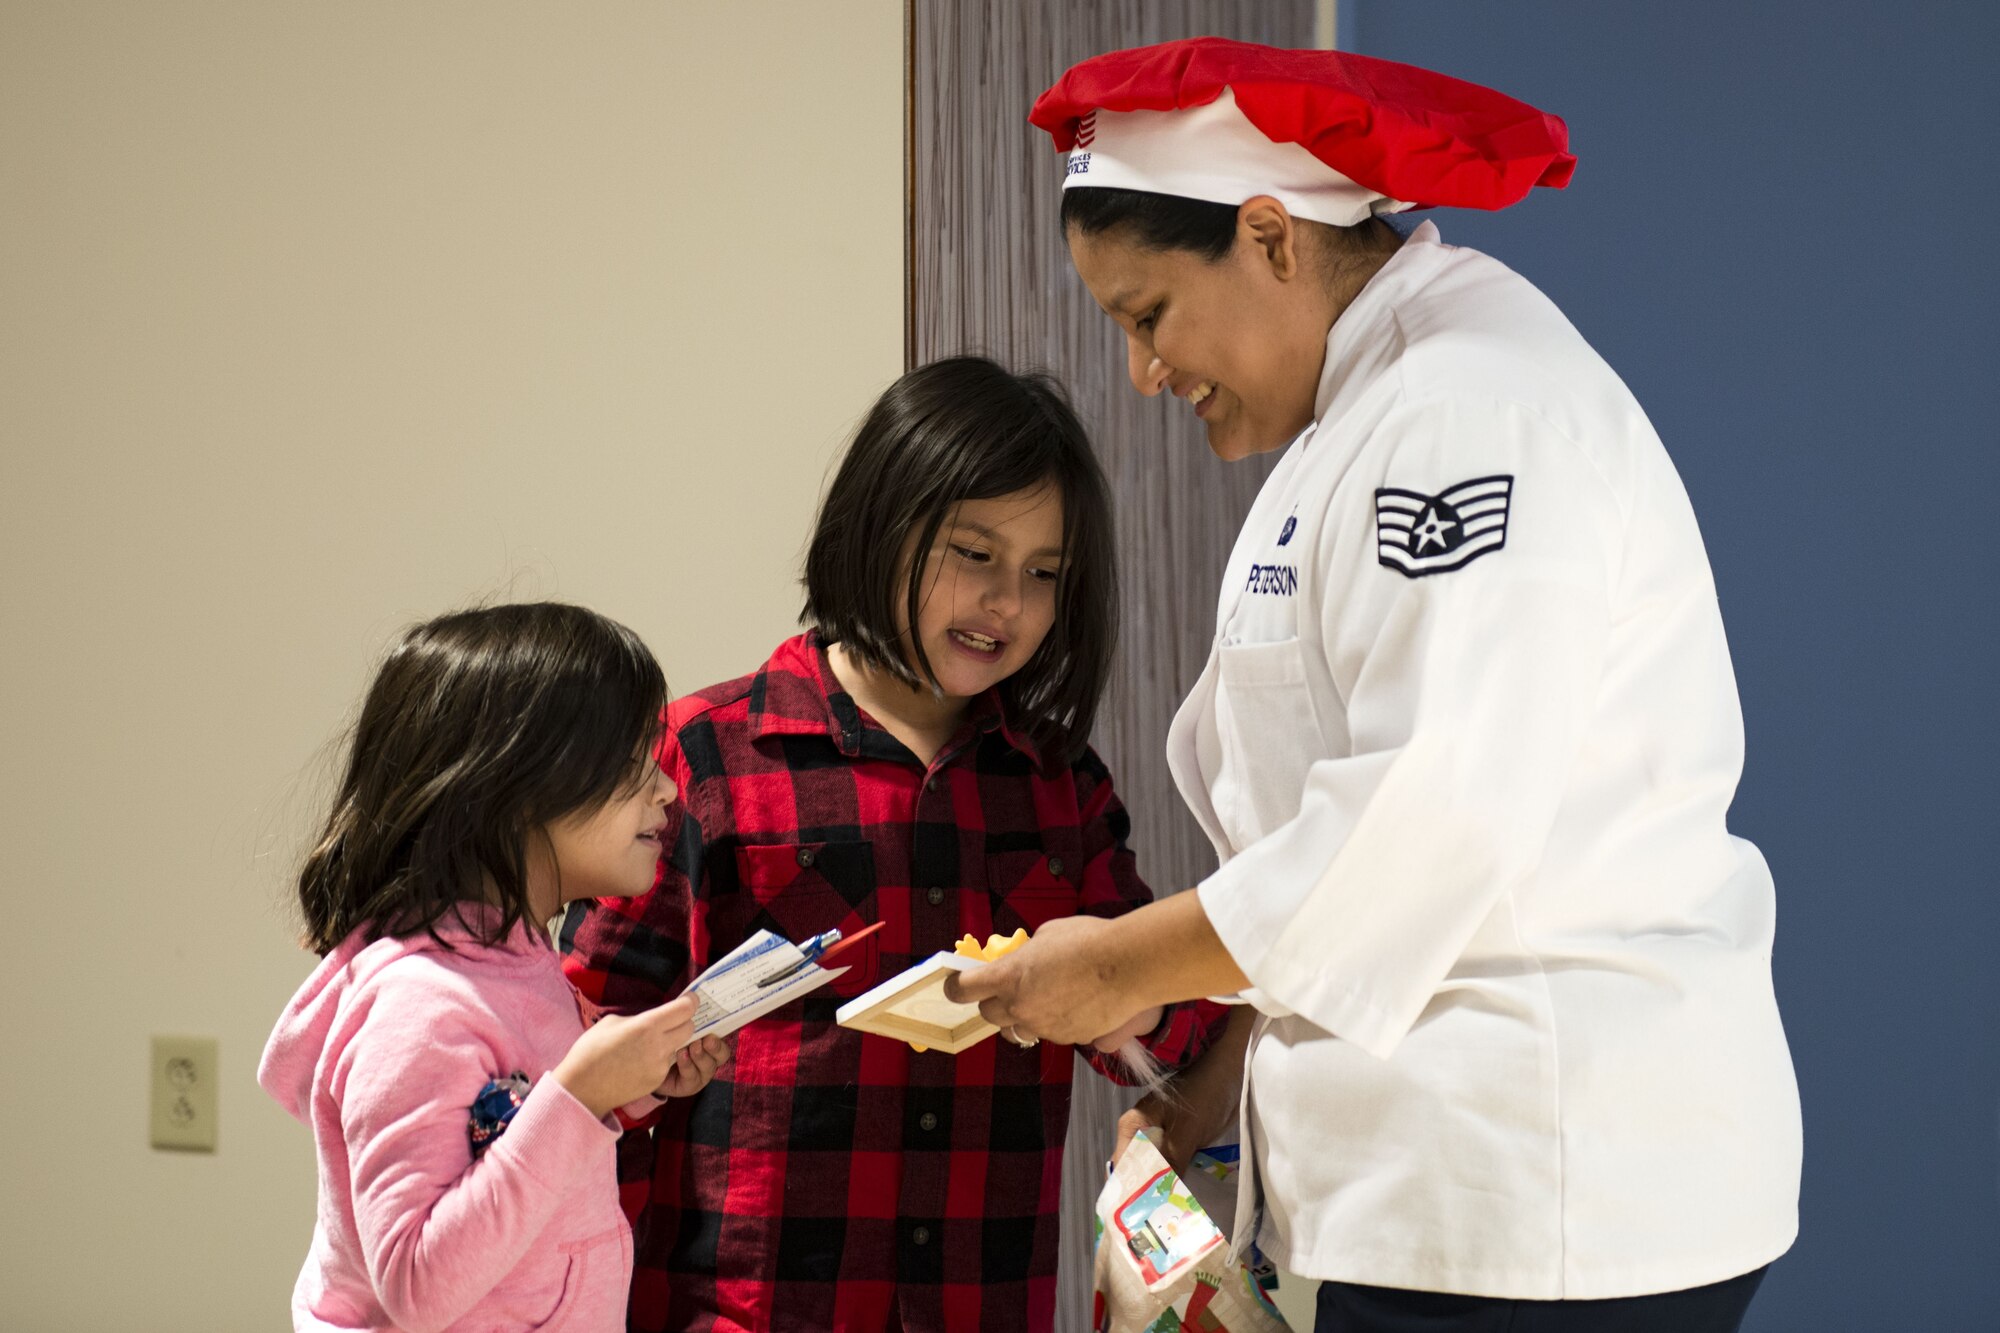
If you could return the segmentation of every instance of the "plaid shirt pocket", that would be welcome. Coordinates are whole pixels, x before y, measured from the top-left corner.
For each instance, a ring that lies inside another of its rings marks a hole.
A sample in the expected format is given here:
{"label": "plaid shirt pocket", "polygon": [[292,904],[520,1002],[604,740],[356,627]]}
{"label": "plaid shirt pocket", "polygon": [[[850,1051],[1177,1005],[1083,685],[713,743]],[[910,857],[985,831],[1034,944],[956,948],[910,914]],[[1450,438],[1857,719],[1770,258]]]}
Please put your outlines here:
{"label": "plaid shirt pocket", "polygon": [[[865,841],[740,844],[735,850],[739,880],[757,906],[746,935],[766,928],[798,944],[834,928],[849,936],[877,920],[878,914],[873,846]],[[878,936],[870,936],[840,958],[849,971],[826,986],[825,992],[850,999],[874,986],[879,965]]]}
{"label": "plaid shirt pocket", "polygon": [[986,856],[988,881],[992,894],[992,917],[996,934],[1011,935],[1016,929],[1025,927],[1031,934],[1050,920],[1077,914],[1080,894],[1073,876],[1074,870],[1063,858],[1040,849],[990,852]]}

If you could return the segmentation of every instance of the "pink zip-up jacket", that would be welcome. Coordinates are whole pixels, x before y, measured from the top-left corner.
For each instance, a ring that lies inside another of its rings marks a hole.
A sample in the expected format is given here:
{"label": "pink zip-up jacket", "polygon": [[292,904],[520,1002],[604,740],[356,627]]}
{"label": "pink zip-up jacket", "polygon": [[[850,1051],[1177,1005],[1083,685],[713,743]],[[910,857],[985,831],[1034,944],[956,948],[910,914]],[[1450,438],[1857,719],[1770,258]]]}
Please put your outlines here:
{"label": "pink zip-up jacket", "polygon": [[[359,931],[326,957],[286,1008],[263,1054],[258,1081],[289,1113],[313,1128],[319,1159],[318,1217],[311,1248],[292,1300],[296,1330],[466,1331],[539,1330],[585,1333],[622,1329],[632,1262],[632,1238],[616,1196],[615,1127],[596,1118],[549,1074],[584,1030],[578,1006],[547,936],[531,925],[519,926],[497,946],[481,945],[464,923],[486,919],[484,906],[470,904],[438,927],[450,951],[427,935],[363,943]],[[535,1082],[506,1131],[475,1161],[469,1138],[470,1106],[488,1081],[519,1071]]]}

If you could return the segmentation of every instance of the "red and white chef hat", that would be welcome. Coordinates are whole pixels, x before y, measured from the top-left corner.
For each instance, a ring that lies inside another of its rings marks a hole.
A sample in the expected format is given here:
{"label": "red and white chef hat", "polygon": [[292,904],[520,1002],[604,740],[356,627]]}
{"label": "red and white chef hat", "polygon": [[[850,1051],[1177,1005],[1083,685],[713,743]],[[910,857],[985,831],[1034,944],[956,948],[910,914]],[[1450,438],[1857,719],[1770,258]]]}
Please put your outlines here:
{"label": "red and white chef hat", "polygon": [[1560,188],[1568,183],[1575,164],[1562,120],[1490,89],[1409,65],[1342,52],[1282,49],[1206,36],[1108,53],[1080,62],[1037,99],[1029,118],[1070,155],[1065,187],[1113,187],[1235,204],[1262,193],[1278,198],[1296,217],[1349,226],[1375,214],[1431,205],[1499,209],[1520,201],[1536,185]]}

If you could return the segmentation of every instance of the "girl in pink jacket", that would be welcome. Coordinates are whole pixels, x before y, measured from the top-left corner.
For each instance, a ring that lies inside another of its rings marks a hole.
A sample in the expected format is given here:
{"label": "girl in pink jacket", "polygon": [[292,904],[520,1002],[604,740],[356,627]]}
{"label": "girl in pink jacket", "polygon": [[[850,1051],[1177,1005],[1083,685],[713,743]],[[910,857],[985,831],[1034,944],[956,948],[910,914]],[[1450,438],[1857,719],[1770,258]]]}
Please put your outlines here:
{"label": "girl in pink jacket", "polygon": [[587,1025],[543,925],[571,899],[635,895],[652,887],[673,786],[651,758],[666,691],[660,668],[631,631],[579,607],[535,603],[448,614],[408,631],[379,670],[365,701],[334,808],[298,882],[308,943],[324,959],[282,1015],[259,1065],[259,1083],[316,1134],[320,1187],[317,1228],[292,1301],[297,1330],[608,1330],[623,1327],[633,1244],[616,1196],[614,1110],[643,1098],[688,1095],[707,1083],[727,1049],[713,1037],[690,1046],[692,1000]]}

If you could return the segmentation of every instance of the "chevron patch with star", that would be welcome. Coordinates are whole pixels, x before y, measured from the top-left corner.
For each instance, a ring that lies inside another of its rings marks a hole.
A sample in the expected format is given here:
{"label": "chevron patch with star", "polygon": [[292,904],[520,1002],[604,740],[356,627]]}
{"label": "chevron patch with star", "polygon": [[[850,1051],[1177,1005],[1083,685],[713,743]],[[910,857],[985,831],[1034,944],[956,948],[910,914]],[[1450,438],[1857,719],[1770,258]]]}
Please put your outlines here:
{"label": "chevron patch with star", "polygon": [[1389,486],[1375,490],[1379,563],[1413,579],[1458,570],[1477,558],[1504,548],[1514,477],[1504,474],[1465,481],[1433,495]]}

